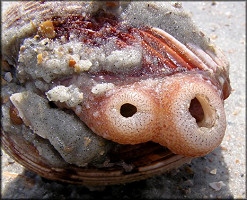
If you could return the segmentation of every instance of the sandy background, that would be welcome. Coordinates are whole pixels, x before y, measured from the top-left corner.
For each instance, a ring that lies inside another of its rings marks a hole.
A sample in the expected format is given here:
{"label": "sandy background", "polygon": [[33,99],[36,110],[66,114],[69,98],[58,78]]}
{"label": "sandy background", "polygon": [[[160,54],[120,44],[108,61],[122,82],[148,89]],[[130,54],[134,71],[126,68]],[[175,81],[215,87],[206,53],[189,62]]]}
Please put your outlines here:
{"label": "sandy background", "polygon": [[[67,184],[46,180],[35,174],[26,170],[2,151],[1,157],[2,161],[2,167],[1,192],[2,198],[33,198],[37,199],[50,198],[58,198],[60,199],[73,198],[94,199],[98,197],[102,199],[109,199],[113,198],[120,199],[147,198],[210,198],[246,198],[246,146],[245,141],[246,129],[245,125],[246,99],[245,77],[246,73],[245,63],[246,55],[245,51],[246,47],[245,29],[246,27],[246,10],[244,1],[234,2],[209,2],[183,2],[184,8],[191,13],[193,19],[203,32],[207,34],[216,45],[223,49],[230,62],[230,77],[233,90],[232,94],[225,102],[225,106],[228,125],[225,137],[221,145],[211,153],[204,157],[194,159],[191,164],[187,164],[176,170],[142,181],[121,185],[92,188],[88,188],[83,186]],[[4,1],[3,6],[9,6]]]}

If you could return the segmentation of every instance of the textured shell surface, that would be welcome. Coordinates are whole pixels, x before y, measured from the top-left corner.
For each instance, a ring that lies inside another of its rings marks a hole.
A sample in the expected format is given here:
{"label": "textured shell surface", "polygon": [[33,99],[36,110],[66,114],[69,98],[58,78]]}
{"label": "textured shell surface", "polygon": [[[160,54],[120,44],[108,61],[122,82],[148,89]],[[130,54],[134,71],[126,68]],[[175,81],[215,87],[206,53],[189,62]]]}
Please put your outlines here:
{"label": "textured shell surface", "polygon": [[169,2],[120,2],[58,1],[22,1],[14,3],[3,15],[2,22],[2,115],[2,127],[3,145],[6,151],[23,165],[47,178],[82,184],[112,184],[137,180],[162,172],[190,161],[192,157],[203,156],[215,149],[222,141],[226,127],[224,100],[230,95],[229,64],[221,50],[213,44],[195,25],[179,3]]}

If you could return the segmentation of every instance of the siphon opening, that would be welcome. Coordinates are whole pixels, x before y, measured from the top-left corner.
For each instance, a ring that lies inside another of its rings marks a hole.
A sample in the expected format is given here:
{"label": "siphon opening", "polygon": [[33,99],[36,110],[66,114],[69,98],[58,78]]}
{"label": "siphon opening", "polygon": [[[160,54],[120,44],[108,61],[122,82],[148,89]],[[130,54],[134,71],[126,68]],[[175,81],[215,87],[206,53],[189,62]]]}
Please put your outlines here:
{"label": "siphon opening", "polygon": [[201,104],[197,98],[195,97],[196,98],[192,99],[190,104],[189,111],[193,118],[194,117],[196,120],[197,124],[202,121],[203,121],[204,117],[204,112]]}
{"label": "siphon opening", "polygon": [[124,117],[129,118],[127,117],[132,117],[137,111],[137,107],[131,104],[127,103],[126,103],[122,105],[120,109],[120,114]]}
{"label": "siphon opening", "polygon": [[214,126],[216,119],[216,110],[211,106],[210,105],[209,100],[206,96],[202,95],[195,95],[197,96],[193,99],[191,101],[189,109],[190,114],[196,119],[196,124],[197,122],[198,127],[203,127],[210,128]]}

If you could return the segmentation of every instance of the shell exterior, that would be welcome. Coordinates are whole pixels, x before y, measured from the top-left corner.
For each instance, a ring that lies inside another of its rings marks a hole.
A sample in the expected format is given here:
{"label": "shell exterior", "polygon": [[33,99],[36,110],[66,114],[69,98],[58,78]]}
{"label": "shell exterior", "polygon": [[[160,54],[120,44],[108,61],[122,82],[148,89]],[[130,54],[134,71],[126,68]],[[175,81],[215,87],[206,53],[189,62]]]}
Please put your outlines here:
{"label": "shell exterior", "polygon": [[13,78],[2,89],[4,99],[3,112],[3,145],[6,151],[26,167],[49,179],[89,185],[100,185],[122,183],[143,179],[179,166],[197,156],[202,156],[210,152],[220,144],[224,135],[226,124],[223,101],[230,95],[229,64],[220,49],[211,44],[204,34],[200,32],[180,6],[174,3],[148,2],[106,2],[29,1],[19,2],[6,12],[3,18],[2,45],[2,53],[6,66],[5,74],[10,73]]}
{"label": "shell exterior", "polygon": [[[55,167],[41,157],[34,146],[19,137],[10,137],[5,133],[1,135],[5,151],[21,164],[30,170],[48,179],[57,180],[64,182],[76,184],[80,184],[89,186],[106,185],[121,184],[145,179],[155,175],[161,174],[172,169],[179,167],[185,163],[191,163],[191,158],[173,154],[167,149],[161,148],[161,146],[153,143],[148,143],[142,146],[126,146],[126,148],[119,151],[117,156],[116,152],[113,158],[118,159],[117,165],[100,168],[90,167],[92,168],[84,168],[73,165],[69,165],[61,167]],[[120,158],[131,161],[135,160],[133,165],[129,166],[119,159]],[[19,141],[26,142],[22,147]],[[144,160],[143,155],[147,156],[149,158]],[[136,170],[132,170],[134,165]],[[137,155],[133,158],[133,154]]]}

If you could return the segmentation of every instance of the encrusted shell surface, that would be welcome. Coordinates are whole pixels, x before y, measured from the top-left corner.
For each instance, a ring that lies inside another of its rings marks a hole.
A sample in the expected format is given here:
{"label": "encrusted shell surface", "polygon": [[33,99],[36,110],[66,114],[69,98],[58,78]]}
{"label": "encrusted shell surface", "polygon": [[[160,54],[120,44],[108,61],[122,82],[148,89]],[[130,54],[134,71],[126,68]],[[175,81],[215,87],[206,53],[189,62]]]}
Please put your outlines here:
{"label": "encrusted shell surface", "polygon": [[219,145],[223,138],[226,126],[223,102],[230,94],[229,64],[220,49],[214,46],[204,34],[200,32],[180,6],[174,3],[150,2],[101,2],[34,1],[30,2],[18,2],[4,14],[2,28],[2,58],[11,65],[3,73],[11,76],[7,85],[2,88],[3,100],[3,128],[2,139],[5,150],[26,167],[49,179],[89,185],[100,185],[122,183],[146,178],[189,162],[191,157],[202,156],[210,152]]}

